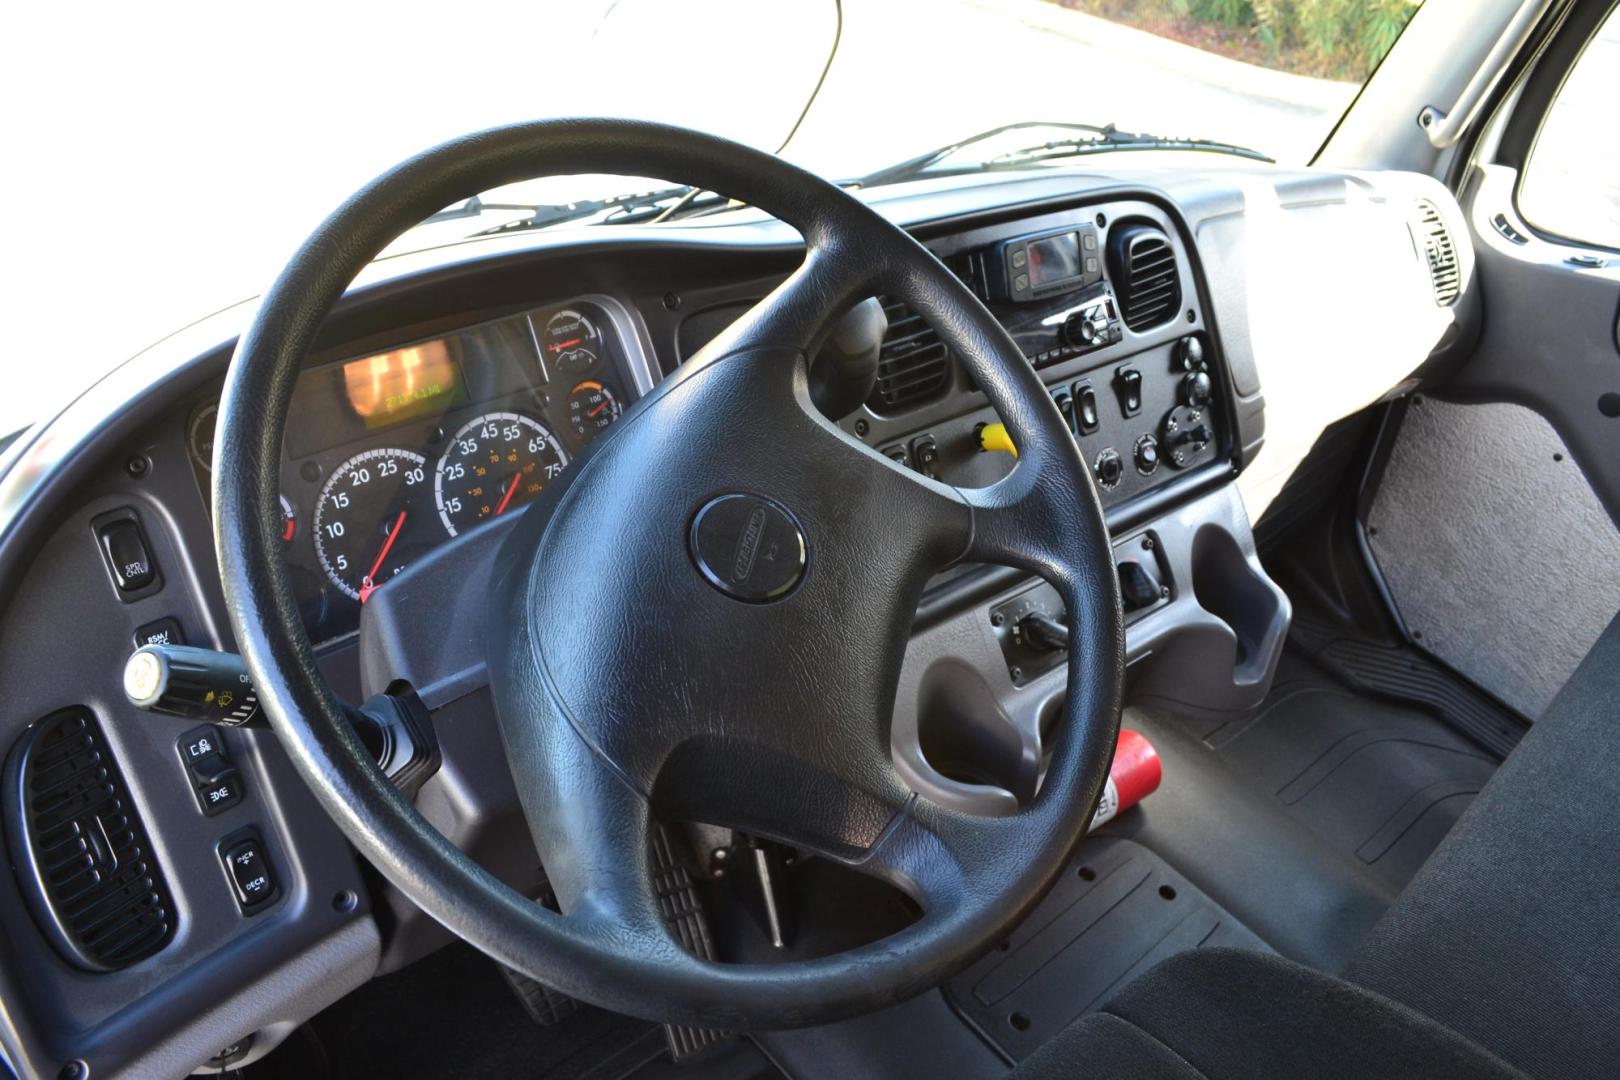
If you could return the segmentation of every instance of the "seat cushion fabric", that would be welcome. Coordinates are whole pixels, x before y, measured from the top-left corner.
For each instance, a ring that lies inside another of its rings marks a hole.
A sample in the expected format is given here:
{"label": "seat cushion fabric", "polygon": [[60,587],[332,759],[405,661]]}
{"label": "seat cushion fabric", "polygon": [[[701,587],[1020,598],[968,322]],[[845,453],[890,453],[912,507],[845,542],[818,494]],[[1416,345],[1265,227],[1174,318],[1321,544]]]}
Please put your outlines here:
{"label": "seat cushion fabric", "polygon": [[1538,1078],[1614,1075],[1620,1071],[1620,622],[1612,622],[1570,680],[1365,941],[1346,974],[1347,978],[1417,1009]]}
{"label": "seat cushion fabric", "polygon": [[1071,1077],[1121,1077],[1161,1080],[1261,1078],[1390,1078],[1394,1080],[1489,1080],[1522,1076],[1485,1051],[1412,1010],[1346,982],[1273,955],[1209,947],[1171,957],[1131,983],[1096,1012],[1080,1020],[1021,1064],[1013,1075],[1020,1080],[1054,1080]]}

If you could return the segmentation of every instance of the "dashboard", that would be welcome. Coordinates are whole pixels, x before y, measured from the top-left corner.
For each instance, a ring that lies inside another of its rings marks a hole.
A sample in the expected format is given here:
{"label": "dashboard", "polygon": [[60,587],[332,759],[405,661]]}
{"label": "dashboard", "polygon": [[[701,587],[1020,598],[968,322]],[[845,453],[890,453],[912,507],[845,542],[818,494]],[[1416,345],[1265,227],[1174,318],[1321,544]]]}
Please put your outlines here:
{"label": "dashboard", "polygon": [[[225,369],[253,307],[246,303],[185,330],[125,366],[0,456],[0,752],[8,752],[4,842],[17,872],[0,876],[0,1037],[11,1060],[45,1075],[81,1058],[98,1071],[190,1072],[231,1044],[249,1061],[340,995],[445,943],[445,932],[362,868],[265,728],[206,729],[132,710],[119,677],[133,647],[156,639],[233,650],[209,521],[213,425]],[[1452,250],[1466,284],[1473,256],[1454,200],[1428,178],[1243,167],[1105,175],[1085,168],[925,181],[860,195],[915,234],[986,303],[1044,381],[1095,478],[1112,533],[1125,603],[1132,693],[1228,712],[1263,697],[1289,617],[1287,600],[1260,568],[1250,527],[1326,426],[1446,362],[1478,324],[1478,289],[1439,299],[1433,251]],[[511,233],[379,261],[364,273],[331,316],[296,388],[280,466],[280,529],[290,578],[324,675],[343,698],[358,703],[397,678],[410,681],[430,709],[443,760],[415,794],[417,808],[451,840],[528,896],[543,887],[504,757],[481,664],[476,606],[488,558],[511,521],[669,374],[798,265],[803,242],[783,224],[745,210],[684,222]],[[963,809],[995,812],[996,762],[1035,749],[1065,690],[1060,662],[1017,631],[1023,617],[1056,602],[1040,582],[1003,567],[957,567],[925,593],[899,682],[891,738],[896,764],[920,792]],[[130,951],[85,958],[71,918],[27,855],[42,826],[22,799],[34,757],[66,739],[92,740],[130,817],[144,891]],[[986,399],[925,323],[893,298],[878,298],[886,313],[870,394],[836,423],[874,451],[961,488],[990,484],[1013,467]],[[245,902],[228,858],[252,850],[271,885]],[[378,628],[383,616],[437,628],[430,646],[403,646]],[[206,737],[217,769],[201,779],[189,753]],[[943,736],[954,702],[979,723]]]}

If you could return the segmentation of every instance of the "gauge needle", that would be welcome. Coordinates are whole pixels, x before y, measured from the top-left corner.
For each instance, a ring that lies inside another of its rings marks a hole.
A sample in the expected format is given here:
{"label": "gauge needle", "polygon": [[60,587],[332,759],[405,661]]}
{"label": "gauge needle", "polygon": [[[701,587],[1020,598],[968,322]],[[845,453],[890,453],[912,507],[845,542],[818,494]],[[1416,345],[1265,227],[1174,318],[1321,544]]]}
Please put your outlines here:
{"label": "gauge needle", "polygon": [[550,347],[552,351],[557,352],[563,349],[580,344],[583,339],[577,337],[563,342],[553,343]]}
{"label": "gauge needle", "polygon": [[509,480],[507,489],[495,510],[492,516],[499,516],[507,509],[515,494],[521,473],[514,473]]}
{"label": "gauge needle", "polygon": [[375,580],[385,561],[406,520],[407,511],[401,510],[395,522],[389,531],[384,543],[369,572],[362,580],[362,587],[359,591],[359,600],[363,605],[377,586]]}
{"label": "gauge needle", "polygon": [[609,400],[605,400],[599,405],[588,413],[588,417],[594,418],[608,408],[611,403]]}

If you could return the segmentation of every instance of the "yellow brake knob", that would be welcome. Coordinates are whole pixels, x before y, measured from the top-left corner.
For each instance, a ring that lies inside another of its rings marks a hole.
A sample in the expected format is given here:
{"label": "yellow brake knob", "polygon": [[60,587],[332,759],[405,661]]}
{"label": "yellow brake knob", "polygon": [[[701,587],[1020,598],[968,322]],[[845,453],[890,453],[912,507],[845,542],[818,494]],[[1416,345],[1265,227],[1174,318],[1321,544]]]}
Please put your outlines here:
{"label": "yellow brake knob", "polygon": [[1018,451],[1004,424],[998,422],[983,425],[978,429],[979,441],[981,450],[988,451],[1005,452],[1017,457]]}

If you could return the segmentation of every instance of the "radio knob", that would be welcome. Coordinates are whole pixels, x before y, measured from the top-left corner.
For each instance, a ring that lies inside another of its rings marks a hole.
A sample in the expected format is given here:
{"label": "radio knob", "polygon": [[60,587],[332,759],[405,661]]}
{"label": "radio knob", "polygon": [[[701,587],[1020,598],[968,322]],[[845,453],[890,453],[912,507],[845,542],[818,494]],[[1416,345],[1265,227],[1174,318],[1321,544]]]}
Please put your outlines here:
{"label": "radio knob", "polygon": [[1066,319],[1063,326],[1063,335],[1068,344],[1078,347],[1088,347],[1096,342],[1096,328],[1084,312],[1076,312]]}

